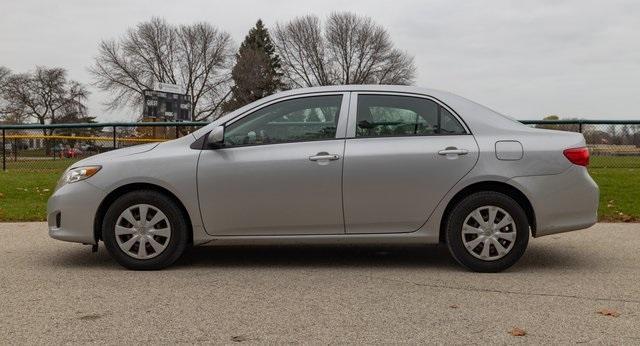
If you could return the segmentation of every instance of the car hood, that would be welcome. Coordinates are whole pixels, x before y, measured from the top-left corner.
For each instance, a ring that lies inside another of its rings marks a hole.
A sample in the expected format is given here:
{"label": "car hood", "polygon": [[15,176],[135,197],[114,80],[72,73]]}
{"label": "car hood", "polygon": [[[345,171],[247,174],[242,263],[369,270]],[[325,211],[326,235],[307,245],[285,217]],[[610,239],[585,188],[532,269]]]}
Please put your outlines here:
{"label": "car hood", "polygon": [[137,145],[125,148],[118,149],[95,155],[89,157],[80,161],[76,162],[73,166],[78,166],[90,164],[101,164],[108,160],[112,159],[144,153],[152,150],[157,147],[161,143],[149,143],[147,144]]}

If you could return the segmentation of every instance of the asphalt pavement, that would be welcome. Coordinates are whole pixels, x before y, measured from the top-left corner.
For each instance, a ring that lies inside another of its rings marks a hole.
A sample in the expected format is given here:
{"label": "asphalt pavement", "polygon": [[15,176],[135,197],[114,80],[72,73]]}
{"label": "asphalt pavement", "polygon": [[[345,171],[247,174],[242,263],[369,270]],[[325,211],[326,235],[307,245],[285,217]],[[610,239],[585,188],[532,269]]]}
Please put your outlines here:
{"label": "asphalt pavement", "polygon": [[[640,344],[640,224],[599,224],[586,230],[533,239],[521,261],[506,272],[495,274],[470,273],[458,266],[442,246],[323,246],[287,247],[205,246],[193,248],[172,268],[155,272],[132,272],[119,267],[101,245],[98,253],[92,254],[89,247],[49,239],[45,223],[0,223],[0,344],[173,343],[255,344],[436,343],[556,343]],[[512,336],[514,326],[524,331],[525,336]]]}

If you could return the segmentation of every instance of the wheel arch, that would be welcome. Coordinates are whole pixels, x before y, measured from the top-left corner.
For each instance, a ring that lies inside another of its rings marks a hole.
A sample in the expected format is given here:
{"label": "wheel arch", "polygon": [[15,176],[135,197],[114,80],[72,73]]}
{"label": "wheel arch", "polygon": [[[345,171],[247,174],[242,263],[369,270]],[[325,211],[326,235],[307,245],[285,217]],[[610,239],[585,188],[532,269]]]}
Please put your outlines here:
{"label": "wheel arch", "polygon": [[119,197],[129,192],[141,190],[152,190],[163,194],[172,199],[180,209],[187,223],[188,229],[188,240],[189,244],[193,244],[193,223],[185,206],[171,191],[158,185],[150,183],[130,183],[121,186],[113,190],[103,199],[98,208],[95,216],[93,230],[96,243],[101,239],[101,230],[104,217],[110,205]]}
{"label": "wheel arch", "polygon": [[442,216],[440,222],[439,236],[440,242],[445,242],[445,224],[449,214],[458,202],[470,195],[477,192],[486,191],[492,191],[502,193],[514,199],[523,209],[527,217],[527,221],[535,238],[536,231],[536,221],[535,212],[531,203],[525,194],[517,188],[504,182],[494,181],[485,181],[474,183],[462,189],[455,194],[448,203]]}

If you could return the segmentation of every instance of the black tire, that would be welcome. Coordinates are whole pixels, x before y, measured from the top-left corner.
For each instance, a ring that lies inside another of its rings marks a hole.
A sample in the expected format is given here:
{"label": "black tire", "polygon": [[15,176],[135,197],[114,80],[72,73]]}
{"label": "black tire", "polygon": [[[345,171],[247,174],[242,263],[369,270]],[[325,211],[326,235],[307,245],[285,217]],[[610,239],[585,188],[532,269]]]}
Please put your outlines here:
{"label": "black tire", "polygon": [[[127,193],[121,196],[114,201],[108,209],[103,220],[102,229],[102,238],[108,251],[115,260],[127,269],[136,270],[157,270],[165,268],[174,263],[183,253],[188,244],[188,225],[181,210],[171,198],[159,192],[152,190],[139,190]],[[147,259],[137,259],[128,255],[121,249],[116,240],[115,227],[119,217],[124,210],[137,204],[148,204],[163,212],[169,221],[171,231],[167,246],[160,254],[155,257]]]}
{"label": "black tire", "polygon": [[[500,272],[510,267],[518,261],[524,253],[527,247],[529,239],[529,224],[526,214],[521,206],[512,198],[502,193],[490,191],[485,191],[472,194],[466,197],[455,205],[449,214],[445,224],[445,232],[446,242],[450,252],[453,257],[457,262],[471,270],[478,272]],[[463,241],[462,228],[466,217],[476,209],[485,206],[496,206],[502,209],[511,215],[517,231],[513,246],[509,252],[501,258],[494,260],[486,260],[480,259],[474,256],[466,249]]]}

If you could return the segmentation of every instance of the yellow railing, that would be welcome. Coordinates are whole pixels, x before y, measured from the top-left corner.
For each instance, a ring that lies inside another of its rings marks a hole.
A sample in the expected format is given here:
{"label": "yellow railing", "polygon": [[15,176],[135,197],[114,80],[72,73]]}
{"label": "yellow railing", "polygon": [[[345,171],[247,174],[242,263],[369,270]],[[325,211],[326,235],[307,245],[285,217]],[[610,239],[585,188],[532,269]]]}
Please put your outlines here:
{"label": "yellow railing", "polygon": [[[7,135],[5,139],[61,139],[70,140],[93,141],[111,141],[114,139],[111,137],[106,137],[84,136],[73,136],[51,135]],[[167,141],[170,139],[156,138],[122,138],[116,137],[116,141],[125,142],[160,142]]]}

